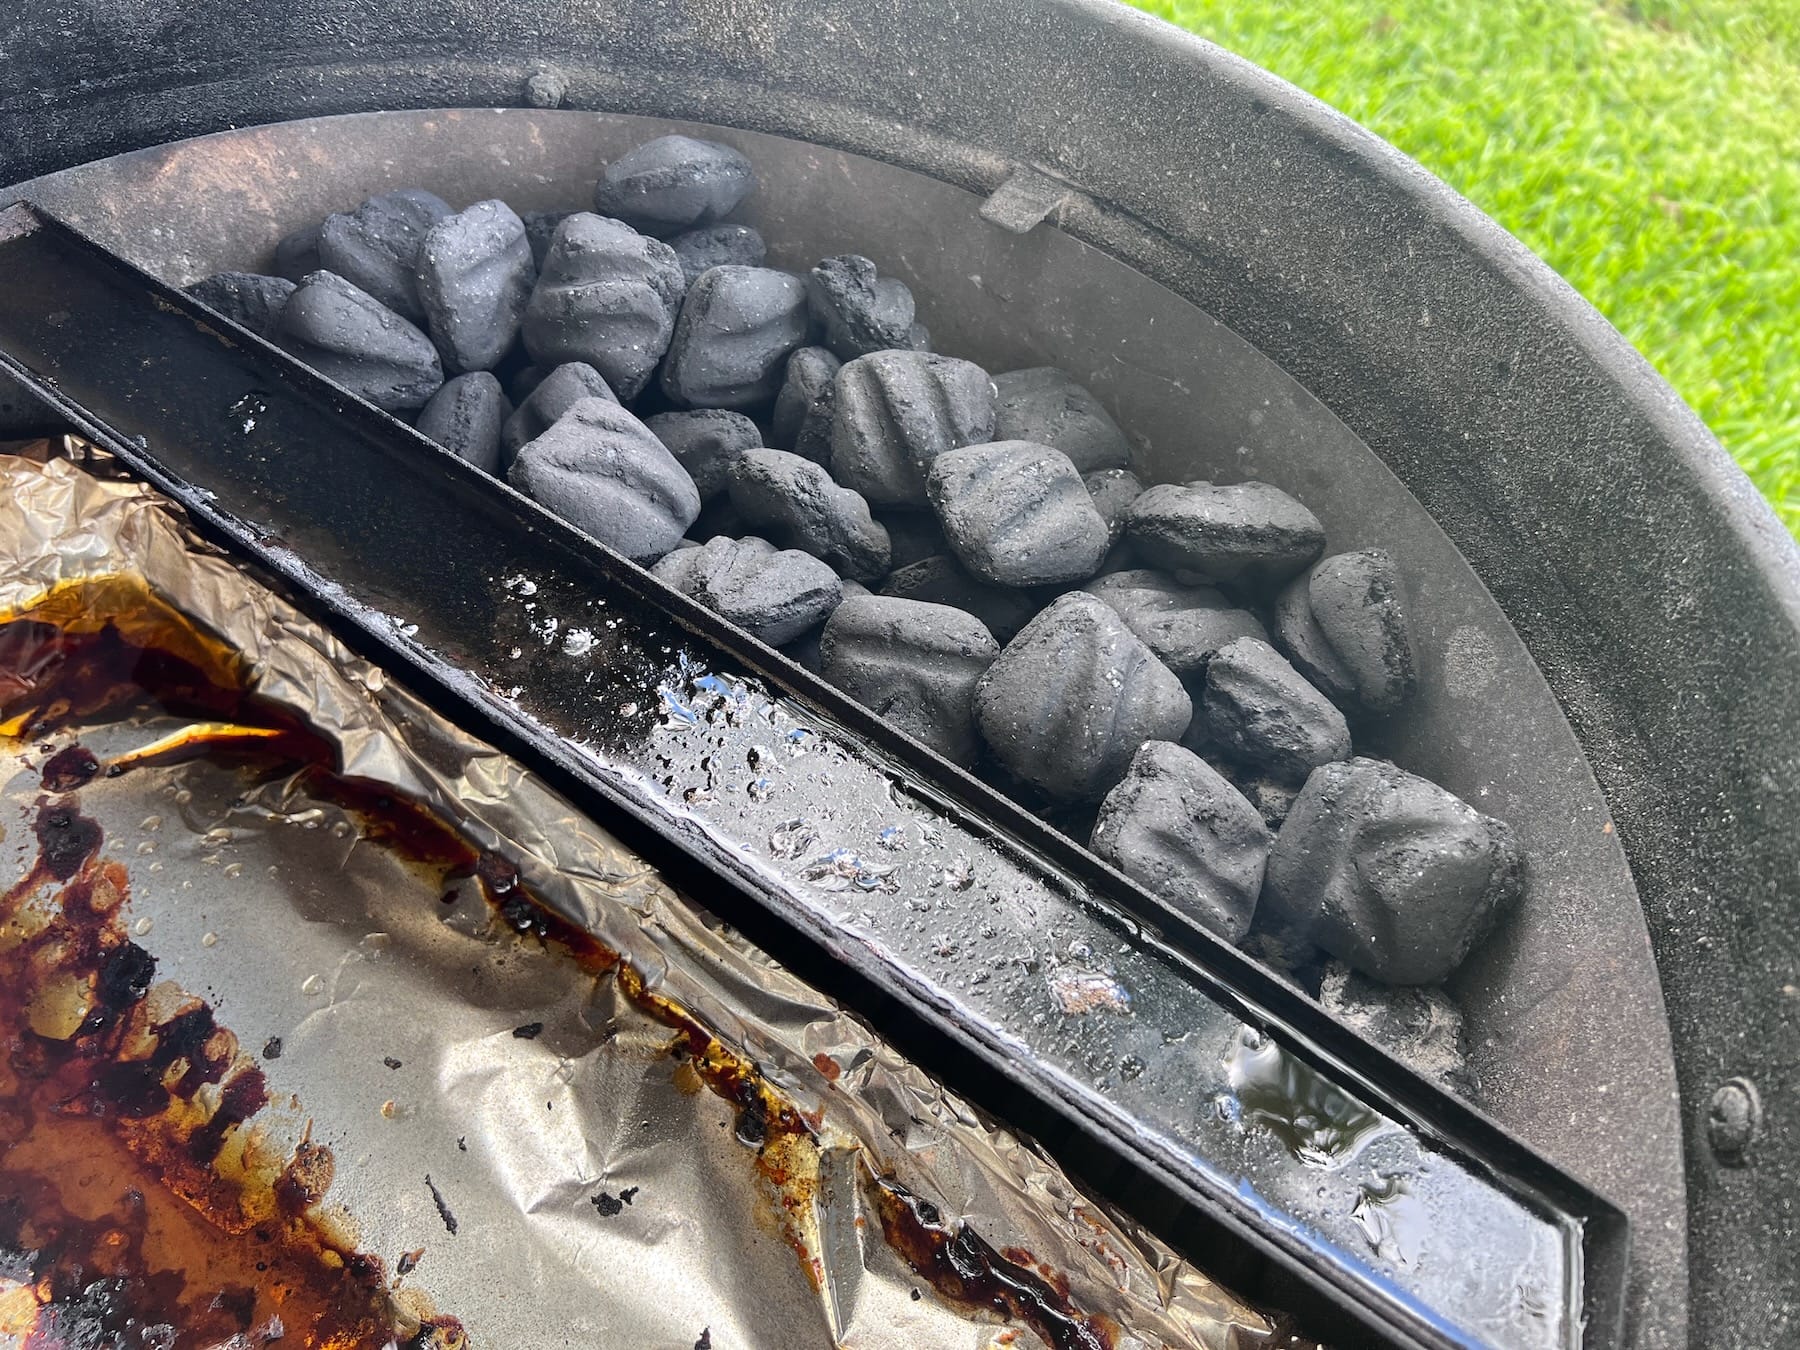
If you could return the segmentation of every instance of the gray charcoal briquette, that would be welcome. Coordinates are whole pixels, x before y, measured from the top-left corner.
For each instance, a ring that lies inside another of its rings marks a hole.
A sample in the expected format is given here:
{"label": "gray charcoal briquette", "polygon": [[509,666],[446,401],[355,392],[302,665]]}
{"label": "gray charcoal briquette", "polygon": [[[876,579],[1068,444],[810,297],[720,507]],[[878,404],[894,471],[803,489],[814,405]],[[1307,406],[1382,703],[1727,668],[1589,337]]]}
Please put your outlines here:
{"label": "gray charcoal briquette", "polygon": [[811,270],[806,283],[811,314],[823,333],[823,345],[845,362],[875,352],[910,347],[915,305],[910,290],[897,279],[880,277],[873,260],[854,254],[826,258]]}
{"label": "gray charcoal briquette", "polygon": [[1184,677],[1199,674],[1219,649],[1241,637],[1268,638],[1262,624],[1251,612],[1236,607],[1214,587],[1182,585],[1167,574],[1151,569],[1130,569],[1099,576],[1082,588],[1106,602],[1170,669]]}
{"label": "gray charcoal briquette", "polygon": [[216,273],[187,288],[187,293],[240,326],[260,336],[270,333],[284,306],[296,287],[295,283],[282,277],[236,272]]}
{"label": "gray charcoal briquette", "polygon": [[641,234],[623,222],[587,213],[572,213],[557,227],[520,328],[532,362],[551,367],[574,361],[586,362],[600,372],[619,399],[634,399],[650,381],[671,340],[686,284],[674,254],[665,243]]}
{"label": "gray charcoal briquette", "polygon": [[556,368],[541,378],[518,403],[516,410],[503,426],[502,443],[504,457],[507,461],[526,443],[539,437],[578,402],[588,398],[599,398],[616,402],[617,398],[600,372],[584,362],[570,362]]}
{"label": "gray charcoal briquette", "polygon": [[1129,469],[1106,469],[1084,474],[1083,481],[1095,506],[1108,528],[1109,540],[1112,545],[1117,545],[1124,534],[1127,510],[1144,491],[1141,481]]}
{"label": "gray charcoal briquette", "polygon": [[1462,963],[1499,911],[1516,903],[1524,888],[1524,859],[1509,827],[1478,812],[1442,787],[1384,761],[1360,758],[1322,766],[1309,777],[1280,830],[1269,858],[1261,904],[1271,920],[1288,926],[1356,970],[1390,985],[1439,984]]}
{"label": "gray charcoal briquette", "polygon": [[662,368],[661,385],[668,397],[679,405],[748,410],[771,404],[780,388],[789,354],[805,344],[810,328],[804,284],[790,273],[765,268],[722,266],[710,269],[696,281],[684,300]]}
{"label": "gray charcoal briquette", "polygon": [[606,166],[595,189],[595,212],[618,219],[648,234],[668,235],[717,222],[735,208],[755,186],[751,161],[730,146],[680,135],[668,135],[640,145]]}
{"label": "gray charcoal briquette", "polygon": [[945,450],[930,464],[926,493],[953,552],[971,574],[992,584],[1027,587],[1077,582],[1094,574],[1110,544],[1108,530],[1073,463],[1061,451],[1023,441],[1003,441]]}
{"label": "gray charcoal briquette", "polygon": [[323,269],[319,254],[319,244],[323,228],[321,223],[303,227],[288,234],[279,241],[275,249],[272,268],[275,275],[297,284],[313,272]]}
{"label": "gray charcoal briquette", "polygon": [[873,520],[862,496],[833,482],[822,466],[787,451],[754,448],[739,455],[725,471],[730,500],[753,530],[783,546],[801,549],[826,561],[843,576],[862,582],[876,581],[889,571],[890,545],[886,530]]}
{"label": "gray charcoal briquette", "polygon": [[277,319],[270,339],[324,376],[389,412],[421,408],[444,381],[440,358],[429,338],[409,321],[345,279],[322,270],[311,274],[296,287]]}
{"label": "gray charcoal briquette", "polygon": [[802,347],[790,355],[773,409],[771,439],[776,448],[785,449],[822,464],[830,463],[835,378],[842,363],[831,352],[821,347]]}
{"label": "gray charcoal briquette", "polygon": [[928,505],[924,476],[933,460],[946,450],[991,440],[994,422],[994,385],[985,371],[972,363],[927,352],[891,351],[860,357],[843,365],[835,380],[830,469],[834,478],[878,507]]}
{"label": "gray charcoal briquette", "polygon": [[945,605],[974,614],[1001,643],[1009,642],[1047,602],[1042,593],[989,585],[971,577],[953,557],[946,553],[930,556],[903,566],[896,566],[882,585],[881,594]]}
{"label": "gray charcoal briquette", "polygon": [[1137,748],[1148,740],[1178,740],[1192,716],[1191,702],[1179,679],[1164,667],[1108,606],[1091,596],[1076,592],[1062,596],[1030,621],[1004,649],[980,681],[976,696],[976,720],[985,741],[1008,771],[1058,800],[1098,799],[1122,778]]}
{"label": "gray charcoal briquette", "polygon": [[767,541],[751,536],[739,540],[717,535],[698,549],[680,549],[651,570],[661,579],[773,647],[789,643],[816,626],[840,604],[843,584],[826,563],[796,550],[778,550]]}
{"label": "gray charcoal briquette", "polygon": [[1160,484],[1147,489],[1127,511],[1127,533],[1147,563],[1207,582],[1243,581],[1258,583],[1282,581],[1318,558],[1325,544],[1323,528],[1312,512],[1290,495],[1268,484],[1253,481],[1226,487],[1198,481],[1184,485]]}
{"label": "gray charcoal briquette", "polygon": [[1131,447],[1117,424],[1090,392],[1061,369],[1042,367],[1010,372],[994,377],[997,391],[994,439],[1023,440],[1051,446],[1066,454],[1084,474],[1106,469],[1129,467]]}
{"label": "gray charcoal briquette", "polygon": [[486,199],[432,225],[419,246],[414,279],[430,333],[449,370],[456,371],[490,370],[504,358],[516,339],[537,273],[523,222],[504,202]]}
{"label": "gray charcoal briquette", "polygon": [[1244,636],[1219,649],[1207,665],[1199,715],[1210,738],[1230,756],[1286,781],[1301,781],[1317,766],[1350,757],[1352,740],[1342,713],[1266,641]]}
{"label": "gray charcoal briquette", "polygon": [[703,501],[708,501],[727,488],[727,470],[742,453],[761,446],[762,436],[755,423],[739,412],[711,408],[663,412],[646,418],[644,423],[664,443],[693,479]]}
{"label": "gray charcoal briquette", "polygon": [[980,752],[973,712],[975,686],[1001,650],[989,632],[973,615],[945,606],[881,596],[846,599],[825,622],[819,655],[823,677],[880,717],[960,765],[971,765]]}
{"label": "gray charcoal briquette", "polygon": [[689,286],[702,274],[713,267],[727,265],[762,267],[766,258],[766,243],[758,231],[748,225],[729,223],[689,230],[668,239]]}
{"label": "gray charcoal briquette", "polygon": [[322,268],[341,276],[412,322],[421,323],[426,319],[416,290],[415,269],[419,249],[429,229],[452,213],[447,202],[422,189],[405,189],[369,197],[353,212],[330,215],[321,226],[317,254]]}
{"label": "gray charcoal briquette", "polygon": [[579,529],[635,561],[647,564],[674,548],[700,511],[700,498],[689,475],[655,436],[635,417],[614,401],[591,397],[575,403],[551,428],[518,450],[507,473],[512,485]]}
{"label": "gray charcoal briquette", "polygon": [[1137,749],[1123,779],[1104,797],[1089,845],[1094,852],[1171,905],[1234,944],[1243,940],[1254,917],[1272,835],[1257,809],[1207,762],[1177,744],[1152,740]]}
{"label": "gray charcoal briquette", "polygon": [[513,410],[497,379],[489,371],[472,372],[447,381],[424,406],[415,425],[420,432],[460,458],[491,474],[498,475],[501,470],[501,431]]}
{"label": "gray charcoal briquette", "polygon": [[[823,632],[823,623],[811,629],[800,637],[785,644],[782,650],[788,657],[815,674],[820,674],[822,660],[820,648]],[[873,594],[867,587],[856,581],[843,578],[841,591],[840,604],[856,596],[865,596]]]}
{"label": "gray charcoal briquette", "polygon": [[1290,583],[1277,598],[1274,609],[1277,639],[1303,674],[1341,706],[1374,714],[1390,713],[1399,707],[1416,688],[1415,663],[1402,585],[1392,558],[1384,550],[1366,550],[1330,556]]}

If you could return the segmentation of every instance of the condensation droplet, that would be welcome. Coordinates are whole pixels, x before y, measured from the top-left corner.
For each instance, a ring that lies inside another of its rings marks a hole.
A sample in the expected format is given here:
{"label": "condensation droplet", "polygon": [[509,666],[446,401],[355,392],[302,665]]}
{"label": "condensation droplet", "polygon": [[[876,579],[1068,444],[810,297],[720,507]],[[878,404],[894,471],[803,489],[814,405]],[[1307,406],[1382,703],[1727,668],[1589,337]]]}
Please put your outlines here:
{"label": "condensation droplet", "polygon": [[206,948],[211,948],[217,945],[219,939],[215,932],[209,931],[201,937],[201,945]]}
{"label": "condensation droplet", "polygon": [[223,870],[223,875],[228,878],[235,879],[241,875],[243,868],[241,863],[237,862],[233,862],[225,866]]}
{"label": "condensation droplet", "polygon": [[144,916],[137,919],[133,925],[133,933],[137,936],[147,936],[153,929],[153,920],[148,916]]}
{"label": "condensation droplet", "polygon": [[315,996],[323,992],[325,988],[325,979],[320,975],[315,973],[308,976],[301,984],[301,993],[310,996]]}

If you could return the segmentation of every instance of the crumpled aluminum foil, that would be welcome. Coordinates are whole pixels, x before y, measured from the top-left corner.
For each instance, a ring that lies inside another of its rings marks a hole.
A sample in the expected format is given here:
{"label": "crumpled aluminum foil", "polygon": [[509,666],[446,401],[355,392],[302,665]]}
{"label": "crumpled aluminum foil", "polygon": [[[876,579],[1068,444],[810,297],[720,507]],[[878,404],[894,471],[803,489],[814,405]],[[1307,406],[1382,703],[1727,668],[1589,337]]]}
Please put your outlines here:
{"label": "crumpled aluminum foil", "polygon": [[[345,775],[389,785],[516,865],[535,897],[619,954],[654,994],[681,1007],[815,1127],[816,1142],[790,1138],[760,1152],[735,1136],[735,1109],[668,1053],[675,1036],[610,974],[598,976],[505,930],[472,886],[443,898],[417,867],[361,837],[357,820],[288,781],[254,782],[210,759],[96,780],[80,796],[132,878],[131,929],[167,978],[207,997],[247,1048],[278,1036],[282,1055],[264,1066],[277,1099],[251,1125],[289,1148],[308,1130],[338,1157],[330,1194],[364,1248],[387,1258],[424,1249],[401,1294],[460,1318],[473,1346],[980,1348],[1043,1343],[1028,1326],[943,1300],[886,1240],[871,1178],[890,1177],[1012,1258],[1065,1286],[1074,1309],[1116,1325],[1116,1346],[1238,1348],[1276,1343],[1276,1327],[1149,1235],[1079,1189],[1023,1138],[977,1113],[899,1055],[883,1038],[738,937],[506,756],[453,727],[195,537],[148,488],[95,477],[63,459],[0,458],[0,613],[13,617],[73,580],[139,575],[154,595],[241,653],[258,694],[300,714],[338,749]],[[81,731],[81,742],[105,760],[168,734],[179,722],[143,716]],[[10,744],[0,759],[7,801],[35,798],[42,747]]]}

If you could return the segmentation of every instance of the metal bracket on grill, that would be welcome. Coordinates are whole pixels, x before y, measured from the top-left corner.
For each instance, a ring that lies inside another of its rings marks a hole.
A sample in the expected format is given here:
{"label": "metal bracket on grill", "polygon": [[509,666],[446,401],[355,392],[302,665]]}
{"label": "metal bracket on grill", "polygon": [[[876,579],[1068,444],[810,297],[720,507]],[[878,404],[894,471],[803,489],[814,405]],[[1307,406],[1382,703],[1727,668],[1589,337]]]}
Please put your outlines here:
{"label": "metal bracket on grill", "polygon": [[[296,601],[467,729],[517,757],[775,955],[861,1012],[979,1105],[1035,1133],[1060,1161],[1212,1266],[1230,1246],[1268,1261],[1286,1300],[1333,1316],[1332,1341],[1422,1347],[1612,1347],[1619,1339],[1629,1234],[1623,1214],[1478,1114],[1336,1023],[1292,988],[987,787],[516,493],[33,208],[0,212],[0,369],[186,509],[199,529],[239,559],[278,577]],[[1403,1191],[1410,1251],[1374,1240],[1368,1215]],[[1371,1197],[1371,1167],[1400,1186]]]}

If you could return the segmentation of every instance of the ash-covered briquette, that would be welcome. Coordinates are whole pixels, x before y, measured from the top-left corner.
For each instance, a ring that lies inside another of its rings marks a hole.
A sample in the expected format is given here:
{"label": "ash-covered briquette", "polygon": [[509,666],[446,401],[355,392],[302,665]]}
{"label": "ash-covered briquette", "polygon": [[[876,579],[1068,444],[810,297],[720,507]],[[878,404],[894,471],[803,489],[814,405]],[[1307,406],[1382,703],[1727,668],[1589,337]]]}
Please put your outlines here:
{"label": "ash-covered briquette", "polygon": [[1108,528],[1109,545],[1117,545],[1124,535],[1127,511],[1145,489],[1141,481],[1130,469],[1117,468],[1100,470],[1083,475],[1083,482],[1095,507]]}
{"label": "ash-covered briquette", "polygon": [[776,448],[785,449],[821,464],[830,462],[835,383],[842,362],[824,347],[802,347],[790,355],[772,413],[771,442]]}
{"label": "ash-covered briquette", "polygon": [[1272,609],[1276,640],[1302,674],[1343,708],[1375,714],[1393,713],[1411,694],[1416,686],[1415,663],[1401,582],[1392,557],[1381,549],[1330,556],[1283,588]]}
{"label": "ash-covered briquette", "polygon": [[688,595],[772,647],[792,642],[818,625],[840,605],[844,586],[829,565],[799,550],[779,550],[769,542],[753,536],[736,539],[718,535],[699,547],[681,548],[665,556],[651,571],[671,587]]}
{"label": "ash-covered briquette", "polygon": [[668,135],[640,145],[606,166],[594,191],[595,212],[620,220],[645,233],[666,236],[720,221],[740,204],[755,185],[752,163],[738,151],[722,144],[680,135]]}
{"label": "ash-covered briquette", "polygon": [[419,414],[415,427],[424,435],[462,459],[491,474],[499,475],[502,469],[501,430],[514,411],[496,377],[488,371],[476,371],[448,380],[429,400]]}
{"label": "ash-covered briquette", "polygon": [[751,449],[737,456],[724,472],[731,500],[751,529],[785,547],[799,548],[826,561],[842,576],[862,582],[878,581],[890,570],[890,544],[886,530],[871,517],[867,503],[859,494],[835,484],[822,466],[789,452],[771,449]]}
{"label": "ash-covered briquette", "polygon": [[543,375],[518,403],[517,408],[504,425],[502,439],[504,457],[509,459],[526,443],[544,434],[571,408],[583,399],[594,398],[617,402],[617,398],[601,373],[585,362],[568,362]]}
{"label": "ash-covered briquette", "polygon": [[426,233],[418,251],[414,278],[429,333],[439,349],[447,369],[454,372],[492,370],[514,345],[537,274],[523,222],[504,202],[487,199],[439,221]]}
{"label": "ash-covered briquette", "polygon": [[645,425],[657,436],[691,475],[704,503],[726,490],[728,469],[739,456],[762,445],[762,435],[754,422],[744,414],[724,409],[711,408],[663,412],[646,418]]}
{"label": "ash-covered briquette", "polygon": [[991,441],[994,424],[994,384],[985,371],[971,362],[927,352],[887,351],[860,357],[841,366],[835,381],[830,468],[833,477],[878,507],[926,507],[925,474],[938,455],[953,448]]}
{"label": "ash-covered briquette", "polygon": [[1180,911],[1232,942],[1240,942],[1249,930],[1256,909],[1272,835],[1257,809],[1225,778],[1193,752],[1166,741],[1148,741],[1137,750],[1123,779],[1104,797],[1090,842],[1092,850]]}
{"label": "ash-covered briquette", "polygon": [[1385,761],[1357,758],[1322,766],[1311,775],[1278,834],[1269,859],[1262,903],[1271,917],[1357,970],[1391,985],[1439,984],[1460,965],[1498,912],[1517,902],[1523,887],[1524,861],[1511,830],[1438,786]]}
{"label": "ash-covered briquette", "polygon": [[444,382],[439,353],[423,331],[367,293],[335,273],[320,270],[304,279],[286,301],[271,333],[272,340],[329,379],[390,413],[421,408]]}
{"label": "ash-covered briquette", "polygon": [[825,623],[820,642],[820,674],[880,717],[928,745],[956,764],[971,765],[981,752],[973,716],[977,682],[999,654],[999,645],[977,618],[963,611],[930,603],[879,596],[846,597]]}
{"label": "ash-covered briquette", "polygon": [[761,267],[766,260],[767,248],[762,236],[754,227],[727,222],[685,231],[668,240],[689,285],[713,267],[726,265]]}
{"label": "ash-covered briquette", "polygon": [[1258,481],[1226,486],[1197,481],[1186,485],[1160,484],[1147,489],[1127,510],[1127,534],[1147,563],[1201,582],[1245,581],[1256,585],[1284,580],[1319,557],[1326,542],[1322,525],[1309,509],[1286,492]]}
{"label": "ash-covered briquette", "polygon": [[1215,587],[1183,585],[1167,574],[1151,569],[1127,569],[1094,578],[1083,589],[1106,602],[1170,669],[1182,677],[1203,675],[1205,666],[1220,649],[1242,637],[1268,639],[1262,623],[1250,611],[1237,607]]}
{"label": "ash-covered briquette", "polygon": [[652,379],[673,335],[686,284],[673,251],[665,243],[637,232],[624,222],[587,213],[573,213],[558,225],[527,308],[521,329],[526,349],[534,363],[550,367],[582,360],[599,371],[620,399],[634,399]]}
{"label": "ash-covered briquette", "polygon": [[330,215],[322,224],[317,247],[320,266],[346,279],[410,321],[422,324],[426,317],[418,296],[415,273],[419,250],[428,231],[453,212],[447,203],[423,189],[404,189],[367,198],[354,212]]}
{"label": "ash-covered briquette", "polygon": [[701,500],[690,476],[645,425],[616,402],[591,397],[575,403],[547,432],[520,448],[506,474],[512,485],[579,529],[635,561],[650,563],[672,550],[699,513]]}
{"label": "ash-covered briquette", "polygon": [[1083,474],[1130,466],[1130,446],[1122,431],[1095,397],[1066,372],[1049,366],[1003,373],[994,378],[997,392],[994,439],[1028,441],[1050,446],[1066,454]]}
{"label": "ash-covered briquette", "polygon": [[1264,640],[1244,636],[1219,649],[1207,663],[1198,715],[1207,736],[1229,756],[1285,781],[1299,782],[1320,765],[1349,758],[1352,751],[1350,733],[1343,714]]}
{"label": "ash-covered briquette", "polygon": [[661,387],[670,400],[681,406],[752,410],[771,404],[780,387],[790,353],[805,345],[810,329],[804,282],[789,273],[769,268],[722,266],[709,269],[696,281],[683,302],[661,369]]}
{"label": "ash-covered briquette", "polygon": [[1075,591],[1059,598],[1029,622],[1005,648],[982,678],[976,694],[976,721],[988,746],[1011,773],[1057,800],[1093,800],[1102,796],[1122,778],[1136,750],[1148,740],[1177,741],[1193,716],[1190,698],[1180,682],[1102,601]]}
{"label": "ash-covered briquette", "polygon": [[240,272],[225,272],[214,274],[187,288],[187,293],[242,327],[259,335],[269,335],[297,284],[282,277]]}
{"label": "ash-covered briquette", "polygon": [[1109,548],[1109,532],[1073,463],[1061,451],[1023,441],[1001,441],[946,450],[931,463],[927,477],[927,495],[953,552],[974,577],[995,584],[1019,588],[1079,582],[1093,575]]}
{"label": "ash-covered briquette", "polygon": [[881,594],[944,605],[972,613],[1003,643],[1011,641],[1047,601],[1047,597],[1038,593],[986,584],[970,576],[954,558],[946,553],[931,555],[913,563],[895,567],[881,587]]}
{"label": "ash-covered briquette", "polygon": [[811,315],[823,333],[823,345],[841,360],[848,361],[874,352],[911,348],[915,309],[911,291],[897,279],[879,277],[875,263],[866,257],[852,254],[824,259],[811,270],[806,283]]}

